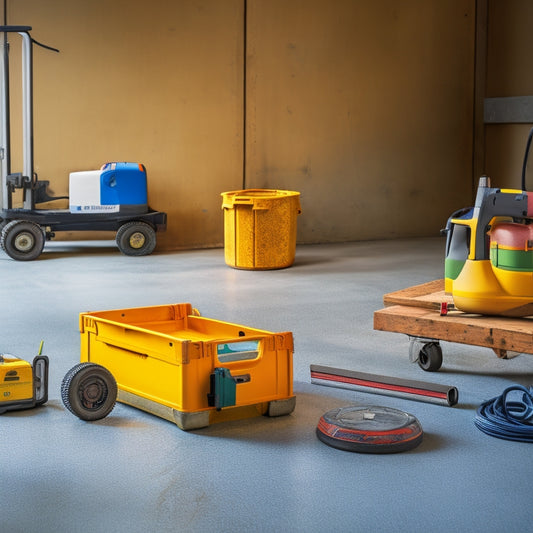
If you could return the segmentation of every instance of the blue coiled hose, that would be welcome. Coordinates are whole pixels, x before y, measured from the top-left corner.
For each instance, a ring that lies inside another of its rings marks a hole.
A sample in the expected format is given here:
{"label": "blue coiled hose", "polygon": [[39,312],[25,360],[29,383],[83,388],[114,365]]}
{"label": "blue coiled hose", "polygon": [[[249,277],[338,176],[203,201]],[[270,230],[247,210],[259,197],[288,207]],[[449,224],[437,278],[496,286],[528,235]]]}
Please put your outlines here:
{"label": "blue coiled hose", "polygon": [[520,385],[514,385],[506,388],[502,395],[482,403],[477,410],[474,422],[477,427],[486,434],[503,439],[524,442],[533,442],[533,387],[527,387]]}

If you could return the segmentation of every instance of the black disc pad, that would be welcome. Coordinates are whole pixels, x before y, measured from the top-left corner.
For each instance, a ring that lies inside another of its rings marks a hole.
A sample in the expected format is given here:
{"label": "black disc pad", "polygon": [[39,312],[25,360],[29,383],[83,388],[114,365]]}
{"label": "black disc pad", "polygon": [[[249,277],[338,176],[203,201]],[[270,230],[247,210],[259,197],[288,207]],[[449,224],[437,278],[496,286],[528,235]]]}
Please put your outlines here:
{"label": "black disc pad", "polygon": [[355,406],[332,409],[327,412],[320,418],[316,432],[319,439],[326,444],[342,450],[363,453],[393,453],[411,450],[421,443],[423,436],[423,432],[419,421],[411,414],[391,408],[374,406],[365,407]]}

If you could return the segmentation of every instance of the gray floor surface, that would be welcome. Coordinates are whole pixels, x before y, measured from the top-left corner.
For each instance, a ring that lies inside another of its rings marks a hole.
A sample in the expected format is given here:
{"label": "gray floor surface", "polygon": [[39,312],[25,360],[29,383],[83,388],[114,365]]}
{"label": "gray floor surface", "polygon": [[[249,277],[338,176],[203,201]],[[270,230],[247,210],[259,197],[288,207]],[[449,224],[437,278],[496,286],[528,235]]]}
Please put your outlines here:
{"label": "gray floor surface", "polygon": [[[444,362],[441,371],[429,374],[408,360],[408,336],[373,330],[373,312],[382,307],[383,294],[442,277],[444,241],[440,238],[343,244],[297,246],[296,264],[288,269],[268,271],[236,270],[225,265],[222,249],[161,253],[139,258],[125,257],[107,243],[48,244],[40,259],[27,263],[14,261],[0,253],[1,304],[0,311],[0,351],[32,360],[42,339],[51,362],[48,404],[40,408],[0,415],[1,468],[0,487],[0,531],[5,532],[245,532],[472,532],[531,531],[533,524],[532,488],[533,464],[531,445],[488,437],[473,425],[475,410],[482,401],[500,395],[508,385],[533,383],[533,356],[525,354],[503,361],[488,349],[443,342]],[[278,418],[259,417],[213,425],[186,433],[171,423],[120,403],[106,419],[92,423],[83,422],[65,409],[60,398],[60,382],[67,371],[79,361],[79,312],[163,304],[189,301],[207,317],[273,331],[294,332],[294,389],[298,403],[292,415]],[[423,443],[406,453],[380,455],[345,452],[325,445],[314,435],[318,420],[329,409],[350,405],[378,405],[404,410],[416,416],[424,429]],[[311,384],[309,367],[313,364],[457,386],[460,403],[453,407]]]}

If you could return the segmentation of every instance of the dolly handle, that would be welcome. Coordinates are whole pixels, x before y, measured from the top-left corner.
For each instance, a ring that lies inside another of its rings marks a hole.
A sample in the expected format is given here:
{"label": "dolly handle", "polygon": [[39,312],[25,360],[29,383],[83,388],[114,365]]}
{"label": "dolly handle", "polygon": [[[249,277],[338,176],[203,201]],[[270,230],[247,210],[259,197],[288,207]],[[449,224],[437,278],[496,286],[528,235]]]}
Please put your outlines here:
{"label": "dolly handle", "polygon": [[9,26],[2,25],[4,26],[0,26],[0,32],[16,32],[18,33],[23,32],[27,33],[32,30],[32,26],[15,26],[7,25]]}

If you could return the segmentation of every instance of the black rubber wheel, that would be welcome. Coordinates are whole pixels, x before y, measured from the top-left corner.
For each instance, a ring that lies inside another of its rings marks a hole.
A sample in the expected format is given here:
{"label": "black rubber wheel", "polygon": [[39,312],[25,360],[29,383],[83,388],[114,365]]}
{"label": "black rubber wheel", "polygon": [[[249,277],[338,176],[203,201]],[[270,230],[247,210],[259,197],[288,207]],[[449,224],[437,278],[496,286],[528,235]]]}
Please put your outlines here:
{"label": "black rubber wheel", "polygon": [[154,229],[148,224],[144,222],[137,222],[133,221],[125,224],[120,227],[116,235],[116,242],[119,249],[123,254],[130,256],[142,256],[151,254],[156,246],[156,234]]}
{"label": "black rubber wheel", "polygon": [[66,408],[82,420],[91,421],[102,419],[111,412],[116,402],[117,394],[117,384],[111,373],[103,366],[92,363],[80,363],[67,372],[61,384],[61,397]]}
{"label": "black rubber wheel", "polygon": [[7,255],[13,259],[21,261],[28,261],[33,260],[40,256],[45,244],[45,237],[44,233],[39,225],[32,222],[20,220],[13,220],[6,224],[2,229],[0,241],[0,245]]}
{"label": "black rubber wheel", "polygon": [[424,370],[429,372],[433,371],[437,371],[441,368],[443,359],[442,350],[441,346],[437,343],[433,342],[429,342],[424,345],[421,349],[419,353],[418,362],[419,366]]}

